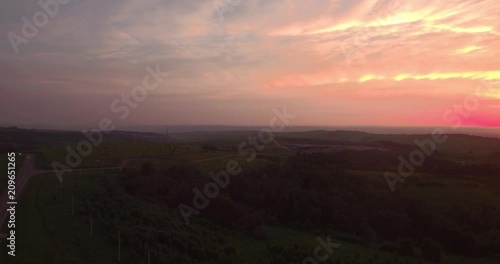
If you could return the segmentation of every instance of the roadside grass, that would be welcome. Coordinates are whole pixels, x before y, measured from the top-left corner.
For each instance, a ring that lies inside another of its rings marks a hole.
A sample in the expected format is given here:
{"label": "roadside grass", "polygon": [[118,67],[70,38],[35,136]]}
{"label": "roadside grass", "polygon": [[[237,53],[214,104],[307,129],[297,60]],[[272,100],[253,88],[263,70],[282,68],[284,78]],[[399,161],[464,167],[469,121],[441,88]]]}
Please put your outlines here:
{"label": "roadside grass", "polygon": [[[116,246],[110,243],[103,237],[99,225],[99,219],[98,215],[93,216],[93,233],[91,237],[90,230],[90,215],[82,217],[81,211],[84,210],[80,201],[74,199],[72,192],[74,188],[90,189],[95,187],[86,184],[85,177],[89,177],[89,174],[72,173],[65,176],[64,181],[64,189],[62,202],[55,199],[59,182],[54,174],[49,176],[44,183],[40,197],[43,213],[47,220],[47,225],[48,231],[54,239],[58,247],[64,252],[63,257],[65,263],[113,263],[117,262],[118,251]],[[126,259],[127,255],[126,251],[122,251],[122,258]]]}
{"label": "roadside grass", "polygon": [[[4,249],[0,258],[0,263],[42,263],[82,263],[117,263],[117,247],[110,243],[99,234],[98,216],[95,217],[93,236],[90,235],[90,217],[83,218],[77,214],[81,207],[80,201],[74,201],[74,210],[72,204],[73,200],[70,191],[75,185],[87,182],[81,181],[77,177],[85,177],[77,174],[65,176],[64,187],[67,191],[62,201],[56,201],[56,195],[59,182],[54,174],[46,174],[33,177],[26,185],[16,211],[16,255],[15,259],[7,255]],[[122,257],[127,258],[127,251],[122,251]],[[71,214],[75,209],[75,216]],[[6,233],[6,226],[2,231]]]}
{"label": "roadside grass", "polygon": [[[38,194],[43,191],[43,182],[49,177],[45,175],[41,176],[33,177],[26,185],[16,207],[16,254],[15,258],[8,255],[5,246],[2,246],[2,253],[0,257],[0,263],[40,263],[41,259],[45,263],[62,263],[54,248],[50,238],[44,226],[44,220],[40,212],[38,204]],[[3,226],[3,232],[7,234],[7,226]],[[6,242],[2,240],[2,245]]]}

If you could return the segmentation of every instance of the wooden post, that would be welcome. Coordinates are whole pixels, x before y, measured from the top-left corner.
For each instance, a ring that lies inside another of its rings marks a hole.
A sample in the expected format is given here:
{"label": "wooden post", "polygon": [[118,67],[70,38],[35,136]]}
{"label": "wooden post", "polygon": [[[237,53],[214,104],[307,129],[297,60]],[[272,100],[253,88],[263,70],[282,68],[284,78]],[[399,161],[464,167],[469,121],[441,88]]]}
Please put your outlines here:
{"label": "wooden post", "polygon": [[93,211],[91,208],[90,223],[90,234],[92,237],[93,233],[93,225],[92,227],[93,223],[93,221],[92,217],[93,219],[92,211]]}
{"label": "wooden post", "polygon": [[121,258],[120,254],[121,255],[120,249],[121,245],[120,240],[120,231],[118,231],[118,262],[120,262],[120,256]]}

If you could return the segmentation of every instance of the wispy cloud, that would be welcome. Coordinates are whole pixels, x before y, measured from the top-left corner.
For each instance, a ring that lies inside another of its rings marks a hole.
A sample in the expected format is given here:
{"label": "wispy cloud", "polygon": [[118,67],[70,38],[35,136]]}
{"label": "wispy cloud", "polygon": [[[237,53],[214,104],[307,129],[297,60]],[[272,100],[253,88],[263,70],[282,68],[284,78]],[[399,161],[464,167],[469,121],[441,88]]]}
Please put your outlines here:
{"label": "wispy cloud", "polygon": [[[410,121],[415,108],[425,109],[426,115],[440,115],[439,103],[451,102],[459,95],[468,94],[471,81],[500,79],[500,33],[499,6],[496,0],[467,1],[463,0],[440,1],[378,0],[320,0],[310,1],[288,0],[264,0],[242,1],[231,11],[224,14],[223,33],[212,23],[219,18],[212,1],[188,0],[184,1],[160,0],[141,2],[129,0],[111,2],[75,0],[66,6],[32,39],[15,54],[6,36],[10,32],[19,32],[23,26],[22,17],[32,17],[38,6],[35,1],[20,0],[0,3],[0,33],[4,36],[0,51],[0,110],[17,114],[9,116],[3,114],[1,122],[33,124],[42,120],[55,125],[62,121],[82,125],[95,123],[109,105],[106,99],[123,93],[140,79],[144,66],[159,63],[172,73],[172,77],[151,95],[152,103],[135,112],[128,120],[131,124],[185,123],[241,123],[257,124],[265,121],[254,106],[281,105],[283,100],[289,100],[297,111],[303,111],[296,124],[395,125],[416,124],[427,125],[432,118]],[[491,94],[476,114],[486,116],[494,116],[500,98]],[[175,113],[175,117],[165,118],[146,116],[153,112]],[[353,61],[346,60],[346,48],[352,48]],[[226,116],[227,111],[243,115],[239,119]],[[73,111],[64,111],[68,106]]]}

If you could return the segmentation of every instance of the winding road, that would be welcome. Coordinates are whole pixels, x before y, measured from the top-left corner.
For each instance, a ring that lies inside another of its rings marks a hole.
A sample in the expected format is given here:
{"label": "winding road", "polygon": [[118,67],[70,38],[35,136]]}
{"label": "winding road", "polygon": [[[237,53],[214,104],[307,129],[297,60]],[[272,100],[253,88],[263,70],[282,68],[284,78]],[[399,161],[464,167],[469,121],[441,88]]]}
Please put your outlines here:
{"label": "winding road", "polygon": [[[35,170],[34,163],[34,155],[28,154],[26,157],[22,167],[16,171],[15,186],[15,202],[21,194],[24,187],[28,181],[31,176],[34,175]],[[7,209],[11,206],[6,203],[9,202],[8,195],[8,190],[5,190],[0,199],[0,229],[7,218]]]}

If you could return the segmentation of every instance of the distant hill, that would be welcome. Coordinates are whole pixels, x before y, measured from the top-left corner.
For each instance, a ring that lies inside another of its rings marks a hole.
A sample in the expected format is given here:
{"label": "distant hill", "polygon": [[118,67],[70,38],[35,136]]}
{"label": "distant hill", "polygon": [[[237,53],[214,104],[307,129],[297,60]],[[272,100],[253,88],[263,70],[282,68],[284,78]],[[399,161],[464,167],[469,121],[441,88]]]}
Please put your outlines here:
{"label": "distant hill", "polygon": [[[421,140],[432,139],[431,130],[421,134],[378,134],[359,131],[338,130],[334,131],[322,130],[313,130],[315,131],[284,132],[275,134],[275,139],[281,144],[313,144],[332,145],[343,144],[364,145],[412,150],[418,148],[414,140]],[[479,155],[490,155],[496,152],[500,152],[500,139],[480,136],[460,134],[448,134],[448,139],[443,144],[437,144],[437,150],[441,152],[449,153]],[[249,136],[255,136],[256,132],[248,130],[246,131],[202,131],[179,133],[172,133],[171,137],[185,141],[208,141],[216,143],[237,144]]]}
{"label": "distant hill", "polygon": [[[207,132],[236,131],[256,131],[268,126],[252,126],[230,125],[150,125],[128,126],[118,127],[119,130],[137,132],[150,132],[163,134],[168,133]],[[290,126],[285,128],[284,132],[297,132],[320,131],[356,131],[377,134],[430,134],[435,127],[410,127],[396,126],[392,127],[384,126]],[[487,137],[500,138],[500,128],[465,127],[453,131],[450,129],[444,128],[450,131],[450,134],[464,134]],[[60,128],[45,126],[38,126],[18,125],[17,127],[25,129],[50,130],[59,130],[72,131],[79,130],[82,128],[76,128],[72,129],[66,128]],[[87,130],[92,129],[90,126]],[[15,125],[8,125],[12,127]]]}
{"label": "distant hill", "polygon": [[[434,127],[395,127],[373,126],[292,126],[285,128],[284,132],[297,132],[320,131],[355,131],[379,134],[428,134],[433,131]],[[121,130],[129,131],[146,132],[167,133],[165,132],[174,133],[199,132],[241,131],[257,131],[267,126],[241,126],[219,125],[166,125],[164,126],[136,126],[122,127]],[[486,128],[464,127],[453,131],[450,129],[446,129],[452,134],[466,134],[487,137],[500,138],[500,128]]]}
{"label": "distant hill", "polygon": [[[317,131],[283,133],[281,137],[301,139],[322,140],[329,140],[333,142],[343,142],[363,144],[383,143],[385,145],[392,143],[407,145],[412,146],[416,149],[417,147],[415,143],[417,139],[421,141],[432,138],[431,131],[426,134],[375,134],[357,131],[331,131],[319,130]],[[437,150],[443,152],[467,154],[480,155],[490,155],[496,152],[500,152],[500,139],[472,135],[458,134],[447,134],[448,138],[443,144],[437,144]]]}

